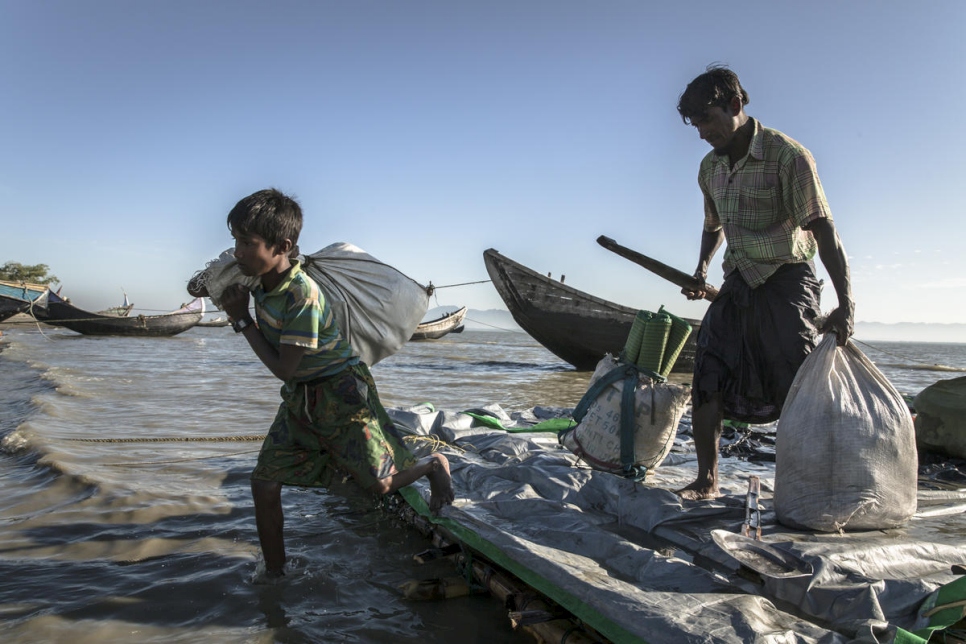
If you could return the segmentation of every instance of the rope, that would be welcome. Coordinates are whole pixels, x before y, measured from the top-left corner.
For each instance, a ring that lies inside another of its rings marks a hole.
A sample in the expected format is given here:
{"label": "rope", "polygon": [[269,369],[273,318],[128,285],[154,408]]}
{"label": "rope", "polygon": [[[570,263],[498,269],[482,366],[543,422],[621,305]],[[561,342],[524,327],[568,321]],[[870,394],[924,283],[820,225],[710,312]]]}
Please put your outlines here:
{"label": "rope", "polygon": [[100,443],[149,443],[172,442],[206,442],[263,441],[266,435],[241,435],[239,436],[197,437],[166,437],[138,438],[66,438],[62,440],[73,442]]}
{"label": "rope", "polygon": [[466,320],[485,326],[503,331],[511,332],[516,331],[513,329],[509,329],[502,327],[490,324],[471,318],[466,317]]}
{"label": "rope", "polygon": [[444,288],[449,288],[470,285],[482,284],[491,282],[493,280],[483,280],[477,281],[464,283],[447,285],[441,286],[433,286],[436,290]]}

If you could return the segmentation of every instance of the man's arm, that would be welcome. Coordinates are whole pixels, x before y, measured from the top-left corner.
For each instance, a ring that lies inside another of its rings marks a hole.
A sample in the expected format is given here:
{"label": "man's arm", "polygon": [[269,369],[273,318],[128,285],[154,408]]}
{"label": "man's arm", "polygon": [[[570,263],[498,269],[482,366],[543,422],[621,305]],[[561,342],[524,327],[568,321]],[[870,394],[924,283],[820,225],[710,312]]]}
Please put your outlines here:
{"label": "man's arm", "polygon": [[[707,271],[711,260],[724,241],[724,233],[722,227],[717,230],[712,232],[706,231],[702,233],[698,264],[694,274],[694,277],[703,283],[706,281]],[[705,289],[699,289],[695,290],[684,287],[681,292],[690,300],[696,300],[704,298],[705,294]]]}
{"label": "man's arm", "polygon": [[[305,347],[283,344],[277,350],[270,344],[255,324],[249,324],[242,332],[255,354],[274,376],[283,381],[289,380],[294,374],[305,351]],[[249,291],[245,286],[238,284],[233,284],[226,289],[222,296],[222,304],[229,317],[234,321],[242,319],[251,319],[249,312]]]}
{"label": "man's arm", "polygon": [[838,307],[830,313],[819,330],[824,333],[832,330],[836,333],[839,345],[843,347],[854,332],[854,303],[851,292],[849,266],[846,253],[832,220],[825,218],[819,218],[809,223],[805,228],[815,236],[817,242],[819,256],[832,282],[838,298]]}

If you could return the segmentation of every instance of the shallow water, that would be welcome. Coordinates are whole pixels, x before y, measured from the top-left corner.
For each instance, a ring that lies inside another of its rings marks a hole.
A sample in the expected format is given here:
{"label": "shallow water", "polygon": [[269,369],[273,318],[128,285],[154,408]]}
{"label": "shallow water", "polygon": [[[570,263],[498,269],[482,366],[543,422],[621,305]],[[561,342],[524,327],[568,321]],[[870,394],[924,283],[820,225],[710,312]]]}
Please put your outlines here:
{"label": "shallow water", "polygon": [[[140,642],[529,642],[529,636],[511,631],[503,607],[487,594],[429,603],[403,600],[397,586],[411,579],[454,575],[454,568],[447,560],[420,566],[411,557],[431,545],[417,532],[350,485],[332,491],[285,489],[286,543],[292,563],[284,583],[271,587],[251,583],[259,552],[247,480],[262,436],[275,414],[278,385],[239,337],[226,328],[197,328],[172,338],[95,338],[49,328],[19,327],[5,330],[5,349],[0,355],[0,486],[0,637],[3,641]],[[426,402],[456,412],[495,403],[512,413],[538,406],[573,407],[587,388],[589,373],[577,373],[521,332],[469,331],[410,345],[372,369],[386,406],[406,407]],[[860,347],[904,394],[912,395],[939,379],[966,375],[966,344],[878,343]],[[935,371],[934,363],[963,371]]]}

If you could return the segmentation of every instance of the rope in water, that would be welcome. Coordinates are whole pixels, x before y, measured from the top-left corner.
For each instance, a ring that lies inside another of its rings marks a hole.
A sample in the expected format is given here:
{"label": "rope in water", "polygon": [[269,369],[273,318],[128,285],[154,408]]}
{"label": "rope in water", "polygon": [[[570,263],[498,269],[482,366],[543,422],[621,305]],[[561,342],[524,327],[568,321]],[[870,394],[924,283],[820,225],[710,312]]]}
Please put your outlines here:
{"label": "rope in water", "polygon": [[65,438],[64,441],[94,443],[148,443],[171,442],[210,442],[263,441],[266,435],[240,435],[238,436],[194,437],[143,437],[133,438],[129,437],[123,438]]}
{"label": "rope in water", "polygon": [[966,368],[953,367],[949,366],[932,363],[928,363],[903,355],[893,353],[859,340],[852,338],[851,341],[857,344],[879,352],[897,359],[920,365],[932,369],[946,371],[966,372]]}

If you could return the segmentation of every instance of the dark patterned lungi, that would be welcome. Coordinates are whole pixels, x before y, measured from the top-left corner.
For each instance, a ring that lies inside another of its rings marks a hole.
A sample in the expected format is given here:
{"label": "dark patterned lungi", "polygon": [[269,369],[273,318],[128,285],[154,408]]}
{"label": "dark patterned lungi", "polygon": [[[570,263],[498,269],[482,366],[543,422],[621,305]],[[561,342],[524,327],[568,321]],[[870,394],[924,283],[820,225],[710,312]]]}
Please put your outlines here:
{"label": "dark patterned lungi", "polygon": [[759,288],[751,289],[736,270],[727,276],[717,298],[710,304],[698,332],[692,392],[693,404],[697,406],[706,403],[714,393],[721,392],[725,418],[752,423],[768,423],[777,419],[798,369],[817,343],[816,319],[820,313],[819,303],[821,283],[815,276],[813,265],[809,262],[783,265]]}

